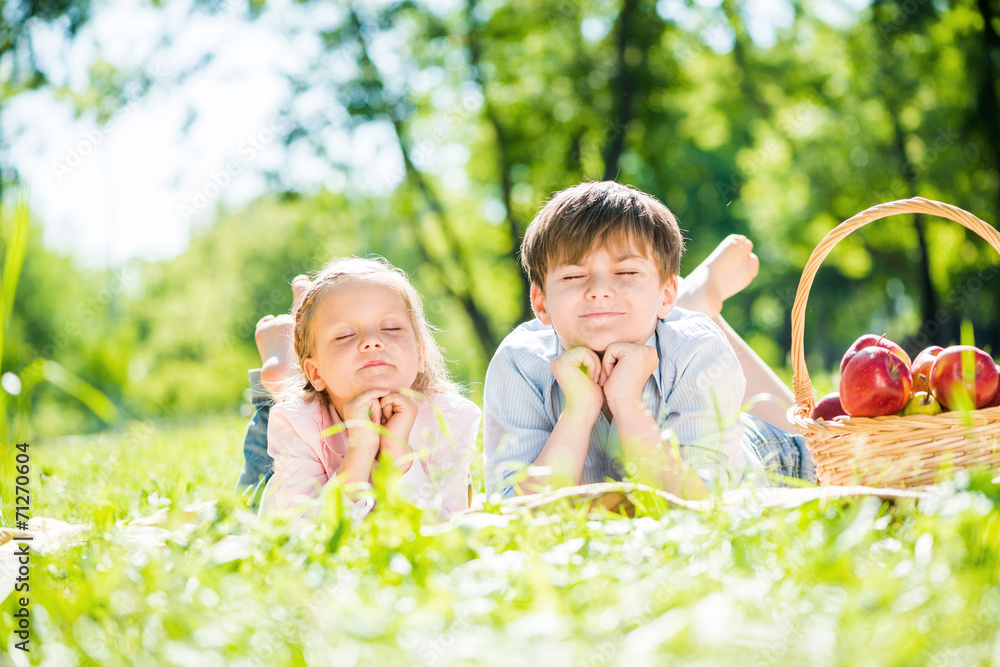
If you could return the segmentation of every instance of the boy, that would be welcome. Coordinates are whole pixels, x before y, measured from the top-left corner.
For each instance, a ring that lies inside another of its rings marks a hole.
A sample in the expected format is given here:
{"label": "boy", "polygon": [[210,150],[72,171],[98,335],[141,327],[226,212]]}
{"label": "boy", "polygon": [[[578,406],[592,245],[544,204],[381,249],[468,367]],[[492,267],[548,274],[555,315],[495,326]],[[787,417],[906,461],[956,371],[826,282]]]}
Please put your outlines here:
{"label": "boy", "polygon": [[[746,385],[740,362],[727,335],[707,316],[676,308],[683,239],[673,214],[655,198],[615,182],[589,182],[556,193],[531,222],[522,245],[522,263],[531,281],[531,300],[537,319],[520,326],[503,341],[487,371],[484,399],[487,494],[534,493],[548,485],[591,483],[638,473],[683,498],[705,495],[705,482],[725,485],[748,470],[763,474],[765,460],[780,473],[814,480],[816,474],[802,438],[785,433],[758,418],[740,413]],[[754,377],[774,378],[767,367],[754,370]],[[749,349],[739,340],[744,364]],[[528,465],[527,479],[517,476]]]}

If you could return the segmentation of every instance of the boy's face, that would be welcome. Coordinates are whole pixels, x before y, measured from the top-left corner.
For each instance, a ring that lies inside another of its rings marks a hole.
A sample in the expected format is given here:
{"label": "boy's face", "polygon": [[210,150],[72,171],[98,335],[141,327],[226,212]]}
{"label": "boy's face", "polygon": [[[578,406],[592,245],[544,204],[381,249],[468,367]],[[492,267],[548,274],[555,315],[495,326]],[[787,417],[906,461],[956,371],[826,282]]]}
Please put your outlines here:
{"label": "boy's face", "polygon": [[598,247],[574,264],[559,264],[548,271],[543,289],[536,285],[531,286],[532,307],[542,324],[553,326],[564,348],[583,346],[602,354],[610,344],[618,342],[644,344],[655,330],[657,318],[667,317],[676,303],[677,280],[674,276],[663,282],[656,264],[648,253],[639,250],[629,241],[620,247]]}

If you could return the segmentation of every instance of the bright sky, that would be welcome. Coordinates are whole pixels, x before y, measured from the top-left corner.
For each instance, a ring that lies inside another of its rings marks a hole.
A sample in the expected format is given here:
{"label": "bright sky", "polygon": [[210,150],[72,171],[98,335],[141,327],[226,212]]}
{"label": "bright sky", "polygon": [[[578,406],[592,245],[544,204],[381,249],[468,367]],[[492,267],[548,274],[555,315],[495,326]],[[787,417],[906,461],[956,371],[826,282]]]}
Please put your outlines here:
{"label": "bright sky", "polygon": [[[34,213],[43,222],[45,244],[95,265],[121,263],[134,257],[165,258],[183,251],[191,229],[212,220],[219,207],[243,203],[267,189],[261,171],[280,168],[288,182],[308,187],[342,188],[344,177],[305,149],[287,160],[276,134],[279,109],[289,95],[288,73],[303,72],[321,51],[314,32],[325,21],[334,23],[339,12],[334,3],[305,9],[290,0],[268,0],[268,11],[255,23],[242,20],[247,0],[225,0],[216,15],[190,14],[191,0],[171,0],[154,10],[148,0],[96,0],[92,19],[69,48],[58,36],[61,30],[35,30],[31,39],[51,82],[82,94],[87,88],[87,65],[100,56],[121,69],[147,68],[158,81],[145,96],[128,102],[104,124],[92,112],[76,119],[68,103],[56,99],[51,90],[18,96],[0,115],[1,130],[11,147],[1,158],[18,169]],[[385,176],[399,159],[388,129],[373,127],[351,136],[331,122],[321,137],[329,152],[354,165],[350,172],[363,191],[376,192],[392,187]],[[786,2],[751,0],[747,9],[750,32],[760,44],[774,43],[774,29],[790,25],[792,18]],[[434,77],[427,72],[407,73],[386,49],[376,49],[375,57],[387,78],[413,76],[412,85],[434,87]],[[659,14],[683,24],[695,20],[682,0],[659,0]],[[325,113],[331,102],[312,91],[296,100],[298,113]],[[453,146],[450,170],[443,182],[461,182],[468,153]],[[709,24],[701,37],[718,51],[731,49],[730,36]],[[208,52],[216,55],[209,65],[177,86],[172,75],[198,61]],[[821,6],[842,8],[841,21],[865,4],[867,0],[818,1]],[[588,18],[581,26],[584,36],[600,40],[611,26]],[[698,0],[705,9],[716,6],[719,0]],[[434,157],[449,160],[446,145]],[[165,34],[172,39],[167,47],[157,46]],[[304,28],[292,39],[286,35],[294,28]]]}
{"label": "bright sky", "polygon": [[[282,157],[275,134],[278,108],[289,92],[285,73],[308,58],[315,46],[300,38],[292,50],[275,26],[280,16],[256,24],[239,21],[236,8],[210,16],[186,17],[188,2],[167,3],[167,10],[153,10],[145,0],[113,0],[113,11],[98,11],[68,52],[53,36],[39,31],[32,37],[56,83],[67,83],[77,92],[86,88],[86,71],[68,71],[60,62],[91,63],[98,51],[116,67],[136,67],[151,56],[162,33],[176,35],[172,45],[151,61],[153,72],[164,79],[138,100],[132,100],[103,124],[92,113],[76,119],[68,105],[55,100],[51,91],[20,95],[3,113],[3,134],[12,138],[7,159],[16,166],[28,187],[32,210],[44,223],[44,241],[51,247],[79,255],[91,264],[118,263],[135,256],[161,259],[183,250],[190,228],[213,218],[217,204],[243,201],[262,191],[265,183],[257,170],[280,166]],[[208,50],[217,55],[209,66],[177,87],[170,82],[174,72],[197,61]],[[323,182],[323,172],[310,173],[309,180]],[[186,132],[182,130],[193,112],[197,113]]]}

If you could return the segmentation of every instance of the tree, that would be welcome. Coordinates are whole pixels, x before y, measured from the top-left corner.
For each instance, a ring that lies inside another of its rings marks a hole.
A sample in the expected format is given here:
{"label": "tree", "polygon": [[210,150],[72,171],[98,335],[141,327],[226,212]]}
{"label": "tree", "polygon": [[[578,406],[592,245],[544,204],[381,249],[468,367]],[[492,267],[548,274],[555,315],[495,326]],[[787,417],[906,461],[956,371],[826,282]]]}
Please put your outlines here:
{"label": "tree", "polygon": [[[413,1],[378,3],[357,1],[335,5],[306,1],[299,7],[310,17],[288,35],[290,44],[310,31],[323,47],[318,58],[291,78],[293,92],[283,106],[289,157],[309,149],[342,174],[342,191],[297,191],[280,170],[271,175],[275,193],[221,218],[173,262],[148,266],[146,301],[129,305],[123,325],[135,327],[127,348],[143,357],[160,392],[138,409],[189,409],[189,402],[222,406],[231,398],[185,397],[182,376],[196,374],[212,392],[224,392],[210,377],[229,377],[254,358],[249,336],[257,316],[283,308],[283,296],[263,299],[306,266],[314,268],[333,253],[382,254],[411,274],[468,379],[478,382],[495,347],[512,326],[532,315],[517,252],[526,226],[547,194],[580,181],[613,177],[652,193],[674,209],[688,235],[684,272],[690,270],[729,232],[752,236],[763,264],[755,284],[729,302],[724,314],[773,366],[785,366],[795,285],[811,250],[834,225],[873,204],[918,194],[958,204],[995,223],[1000,217],[1000,139],[997,135],[996,0],[957,0],[948,5],[882,0],[839,22],[814,3],[789,2],[786,15],[764,26],[748,1],[726,0],[713,8],[699,2],[634,0],[466,2],[442,5]],[[851,340],[866,331],[885,332],[916,345],[954,340],[960,319],[973,319],[980,343],[1000,347],[1000,288],[972,286],[995,256],[953,222],[892,217],[843,240],[821,269],[812,292],[806,335],[812,367],[832,367]],[[214,316],[189,332],[173,325],[171,317],[193,301]],[[254,274],[208,299],[210,267]],[[349,153],[372,135],[388,138],[380,161]],[[241,224],[271,235],[263,249],[239,240]],[[210,336],[220,328],[237,348],[232,354]],[[395,164],[374,178],[362,165]],[[253,4],[251,18],[272,10]],[[312,214],[335,223],[305,222]]]}
{"label": "tree", "polygon": [[[89,18],[91,6],[89,0],[29,0],[4,7],[4,12],[0,13],[0,67],[10,72],[10,77],[0,88],[0,112],[13,97],[27,90],[35,90],[48,84],[47,76],[39,67],[31,38],[31,26],[42,23],[62,25],[65,38],[72,39]],[[15,175],[5,175],[4,165],[0,163],[0,211],[4,201],[4,187],[8,179],[15,180]],[[0,136],[0,149],[2,149],[4,137]]]}

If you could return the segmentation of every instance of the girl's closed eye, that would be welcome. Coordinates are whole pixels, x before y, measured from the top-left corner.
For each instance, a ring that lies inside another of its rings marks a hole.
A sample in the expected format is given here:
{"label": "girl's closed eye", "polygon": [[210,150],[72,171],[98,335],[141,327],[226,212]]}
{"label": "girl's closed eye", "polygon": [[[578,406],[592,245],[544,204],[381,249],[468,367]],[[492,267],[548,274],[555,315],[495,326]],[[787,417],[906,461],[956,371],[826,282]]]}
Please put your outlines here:
{"label": "girl's closed eye", "polygon": [[380,324],[380,330],[388,332],[398,332],[404,330],[404,326],[398,319],[392,318],[388,318]]}

